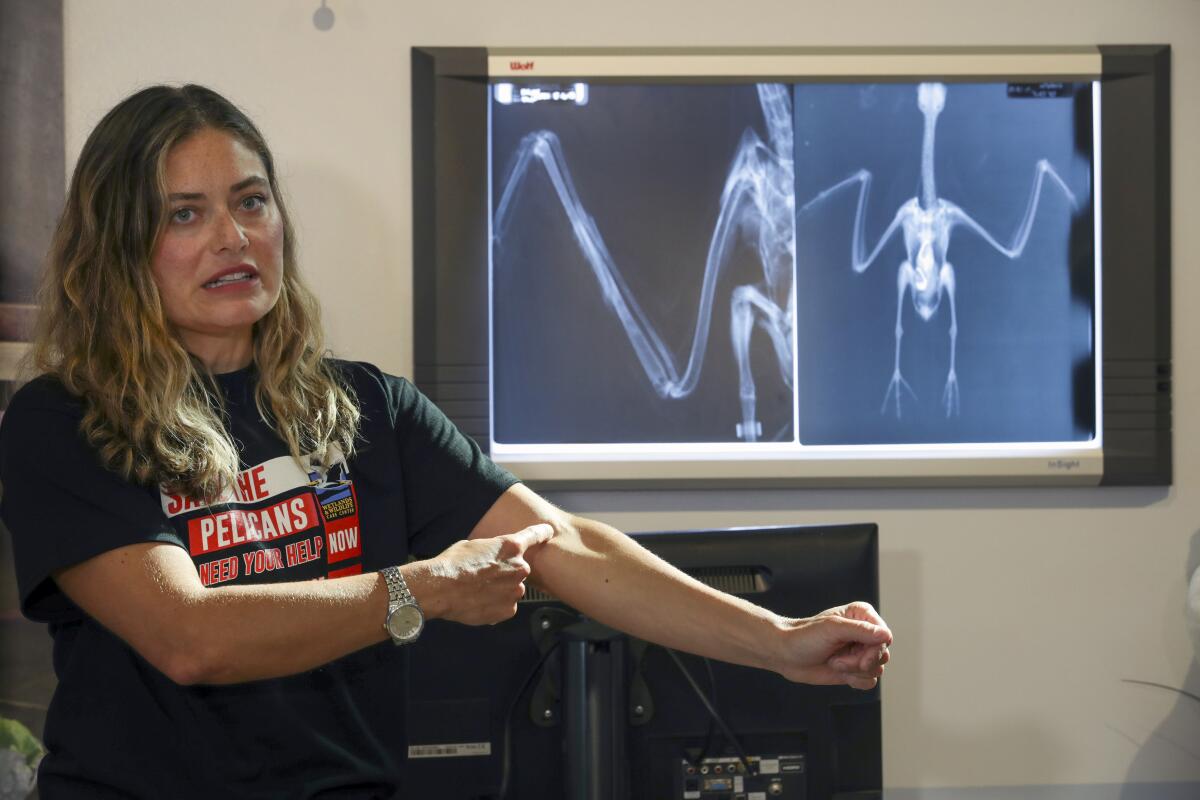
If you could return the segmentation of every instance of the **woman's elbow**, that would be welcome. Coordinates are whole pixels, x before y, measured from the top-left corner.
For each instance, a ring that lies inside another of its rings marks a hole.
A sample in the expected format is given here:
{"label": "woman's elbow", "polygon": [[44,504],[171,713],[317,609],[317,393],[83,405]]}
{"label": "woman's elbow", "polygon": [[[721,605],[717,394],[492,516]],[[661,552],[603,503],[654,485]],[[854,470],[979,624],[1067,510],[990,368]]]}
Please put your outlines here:
{"label": "woman's elbow", "polygon": [[207,630],[201,609],[182,607],[175,610],[165,624],[140,631],[139,641],[129,641],[130,645],[153,667],[177,684],[187,686],[217,682],[229,655],[221,651],[222,637]]}
{"label": "woman's elbow", "polygon": [[212,682],[208,679],[208,668],[197,659],[184,655],[173,655],[172,657],[160,665],[154,665],[173,682],[182,686],[190,686],[203,684]]}
{"label": "woman's elbow", "polygon": [[213,652],[213,649],[186,637],[172,637],[172,641],[160,641],[145,657],[152,665],[175,683],[184,686],[217,683],[221,670],[221,657]]}

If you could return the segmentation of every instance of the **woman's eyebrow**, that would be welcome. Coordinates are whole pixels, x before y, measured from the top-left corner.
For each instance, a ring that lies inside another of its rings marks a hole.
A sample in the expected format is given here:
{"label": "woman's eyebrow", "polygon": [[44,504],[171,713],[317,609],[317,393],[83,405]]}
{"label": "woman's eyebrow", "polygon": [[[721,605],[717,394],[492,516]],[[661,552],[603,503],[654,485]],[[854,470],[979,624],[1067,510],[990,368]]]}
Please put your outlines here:
{"label": "woman's eyebrow", "polygon": [[235,184],[230,187],[230,193],[236,193],[248,187],[257,185],[262,186],[267,186],[268,182],[264,177],[257,175],[253,175]]}
{"label": "woman's eyebrow", "polygon": [[[269,186],[269,182],[262,176],[254,175],[240,181],[231,186],[229,191],[232,194],[239,192],[251,186]],[[191,201],[205,199],[207,195],[202,192],[178,192],[168,194],[168,200],[174,201],[179,200]]]}

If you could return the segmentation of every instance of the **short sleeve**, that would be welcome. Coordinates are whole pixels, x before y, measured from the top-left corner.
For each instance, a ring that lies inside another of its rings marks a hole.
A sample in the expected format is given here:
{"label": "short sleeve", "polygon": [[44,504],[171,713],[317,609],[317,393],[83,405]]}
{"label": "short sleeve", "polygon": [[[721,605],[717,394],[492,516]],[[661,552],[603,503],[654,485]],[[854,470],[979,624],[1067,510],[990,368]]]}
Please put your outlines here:
{"label": "short sleeve", "polygon": [[429,557],[437,554],[456,541],[465,538],[500,496],[519,480],[486,456],[475,441],[461,433],[439,408],[407,380],[377,372],[386,396],[390,419],[399,453],[405,501],[410,551],[419,557]]}
{"label": "short sleeve", "polygon": [[42,377],[26,385],[13,398],[0,425],[0,517],[11,534],[22,612],[34,621],[59,622],[77,618],[81,613],[57,587],[51,576],[55,572],[121,546],[155,541],[184,545],[163,514],[156,490],[129,482],[105,468],[78,429],[82,413],[79,403],[54,380]]}

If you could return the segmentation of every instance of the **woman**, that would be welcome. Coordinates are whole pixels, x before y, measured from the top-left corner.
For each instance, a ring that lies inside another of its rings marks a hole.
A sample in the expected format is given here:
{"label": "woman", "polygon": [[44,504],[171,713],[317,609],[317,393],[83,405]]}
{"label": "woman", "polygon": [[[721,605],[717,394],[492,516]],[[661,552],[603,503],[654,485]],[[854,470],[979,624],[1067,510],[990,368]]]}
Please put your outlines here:
{"label": "woman", "polygon": [[389,797],[403,773],[403,649],[382,642],[415,642],[426,618],[487,625],[513,616],[527,578],[598,620],[668,646],[777,671],[793,680],[871,688],[883,671],[892,634],[871,607],[857,603],[807,619],[786,619],[690,580],[609,527],[559,511],[488,460],[408,383],[367,365],[326,359],[315,301],[298,277],[293,236],[267,145],[251,121],[224,98],[203,87],[157,87],[138,92],[110,111],[89,137],[77,165],[51,251],[34,354],[41,375],[15,395],[0,429],[1,513],[12,533],[24,612],[51,625],[59,685],[48,713],[39,783],[43,797]]}

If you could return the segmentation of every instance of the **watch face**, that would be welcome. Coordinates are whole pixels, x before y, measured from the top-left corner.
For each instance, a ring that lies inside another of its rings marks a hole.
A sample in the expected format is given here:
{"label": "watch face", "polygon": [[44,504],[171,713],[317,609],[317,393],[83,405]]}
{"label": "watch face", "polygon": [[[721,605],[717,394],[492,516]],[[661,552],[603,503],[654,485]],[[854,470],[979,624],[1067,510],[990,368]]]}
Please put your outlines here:
{"label": "watch face", "polygon": [[423,615],[416,605],[404,605],[397,608],[388,615],[387,622],[387,628],[390,635],[395,639],[401,641],[411,641],[417,637],[423,626]]}

